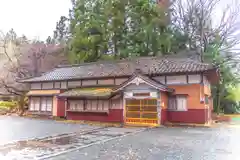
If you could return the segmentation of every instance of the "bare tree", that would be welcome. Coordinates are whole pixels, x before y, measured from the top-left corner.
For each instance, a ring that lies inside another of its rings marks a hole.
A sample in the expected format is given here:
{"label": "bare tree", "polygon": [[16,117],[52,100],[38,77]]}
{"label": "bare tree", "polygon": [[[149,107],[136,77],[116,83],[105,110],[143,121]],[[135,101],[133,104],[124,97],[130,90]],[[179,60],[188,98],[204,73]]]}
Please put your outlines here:
{"label": "bare tree", "polygon": [[63,53],[63,48],[60,46],[52,45],[48,45],[40,42],[24,43],[19,43],[19,39],[15,39],[8,40],[8,36],[4,36],[0,42],[2,43],[1,50],[2,57],[1,61],[3,65],[0,68],[1,72],[0,81],[0,85],[4,95],[6,93],[14,95],[18,100],[19,104],[19,110],[23,110],[24,106],[24,102],[25,96],[28,90],[28,86],[26,84],[18,83],[18,80],[35,76],[39,76],[42,73],[54,68],[58,65],[66,62],[66,57]]}
{"label": "bare tree", "polygon": [[200,49],[201,56],[203,60],[203,52],[205,52],[211,42],[218,36],[220,42],[221,52],[231,52],[233,48],[234,48],[240,43],[239,32],[240,6],[237,2],[226,5],[223,9],[222,14],[216,14],[217,9],[222,10],[221,0],[175,0],[172,4],[172,18],[173,26],[182,32],[188,35],[188,47],[191,49]]}

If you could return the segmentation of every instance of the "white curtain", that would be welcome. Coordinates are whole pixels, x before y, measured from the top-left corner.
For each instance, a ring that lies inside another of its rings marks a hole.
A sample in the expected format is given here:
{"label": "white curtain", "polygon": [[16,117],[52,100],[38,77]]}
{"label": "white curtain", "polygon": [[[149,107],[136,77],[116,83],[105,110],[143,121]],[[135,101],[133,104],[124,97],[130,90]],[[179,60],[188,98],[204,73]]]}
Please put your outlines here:
{"label": "white curtain", "polygon": [[51,112],[52,110],[52,98],[47,98],[46,103],[46,111],[47,111]]}
{"label": "white curtain", "polygon": [[47,100],[45,97],[42,97],[41,100],[41,111],[46,111],[47,107],[47,102],[46,104]]}
{"label": "white curtain", "polygon": [[30,100],[30,111],[39,111],[40,109],[40,98],[34,97],[33,96]]}
{"label": "white curtain", "polygon": [[187,105],[186,104],[187,100],[186,102],[186,96],[177,96],[177,110],[182,111],[188,110],[187,109]]}

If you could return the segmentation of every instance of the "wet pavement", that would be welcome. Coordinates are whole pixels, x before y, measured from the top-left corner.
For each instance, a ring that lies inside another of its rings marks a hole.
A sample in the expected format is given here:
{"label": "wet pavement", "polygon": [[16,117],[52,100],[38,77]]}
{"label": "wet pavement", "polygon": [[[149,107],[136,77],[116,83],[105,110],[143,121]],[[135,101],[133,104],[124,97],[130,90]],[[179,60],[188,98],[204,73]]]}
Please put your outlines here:
{"label": "wet pavement", "polygon": [[34,138],[39,138],[44,137],[61,134],[66,133],[70,133],[78,131],[82,129],[95,129],[100,127],[77,124],[70,124],[48,120],[41,120],[25,118],[21,117],[9,116],[0,116],[0,129],[1,127],[0,136],[0,145],[2,145],[16,141],[33,139]]}
{"label": "wet pavement", "polygon": [[0,127],[2,127],[0,138],[1,142],[0,147],[0,159],[3,160],[48,159],[53,160],[103,160],[239,160],[240,140],[240,125],[230,124],[218,125],[213,128],[154,128],[150,129],[140,128],[124,128],[102,127],[97,127],[86,125],[61,123],[48,120],[35,120],[16,117],[0,117]]}
{"label": "wet pavement", "polygon": [[240,144],[239,146],[240,139],[240,127],[234,126],[229,127],[225,126],[221,127],[216,128],[160,128],[152,129],[132,135],[121,138],[98,145],[94,145],[80,150],[57,156],[50,160],[82,160],[80,159],[89,160],[240,160]]}
{"label": "wet pavement", "polygon": [[82,131],[77,132],[69,134],[60,134],[62,135],[48,137],[26,141],[20,141],[15,143],[4,145],[0,147],[0,159],[20,159],[18,160],[27,159],[46,159],[55,155],[63,154],[72,151],[88,146],[97,142],[101,142],[107,140],[109,140],[137,131],[135,128],[130,130],[121,128],[97,128],[99,129],[94,129]]}
{"label": "wet pavement", "polygon": [[[95,127],[87,125],[83,125],[71,124],[76,127],[70,131],[69,129],[67,133],[62,133],[66,130],[57,130],[54,132],[48,132],[50,135],[40,138],[31,138],[27,140],[21,140],[14,142],[6,144],[0,145],[0,159],[14,160],[37,159],[46,159],[55,155],[64,154],[82,148],[101,142],[111,140],[128,134],[137,132],[143,130],[143,128],[126,129],[126,128],[101,127]],[[34,127],[39,126],[37,127],[42,127],[43,134],[45,135],[47,134],[43,131],[48,128],[50,123],[53,131],[57,127],[66,127],[70,125],[65,123],[60,123],[61,126],[59,126],[59,122],[50,121],[46,120],[39,120],[21,119],[13,118],[12,121],[16,120],[20,120],[26,123],[30,120],[30,123],[35,123]],[[24,132],[36,132],[31,128],[23,128],[19,131]],[[42,123],[46,123],[46,127],[37,125],[41,122]],[[52,136],[51,133],[56,133]],[[13,132],[10,129],[9,132]],[[59,132],[62,132],[60,135]]]}

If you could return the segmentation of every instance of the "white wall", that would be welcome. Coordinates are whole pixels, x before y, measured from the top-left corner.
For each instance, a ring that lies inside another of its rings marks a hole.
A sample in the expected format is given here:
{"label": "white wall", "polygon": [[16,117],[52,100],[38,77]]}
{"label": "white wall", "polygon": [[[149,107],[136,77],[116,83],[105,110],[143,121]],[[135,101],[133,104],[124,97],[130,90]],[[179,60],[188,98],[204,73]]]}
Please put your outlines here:
{"label": "white wall", "polygon": [[[187,84],[187,75],[173,75],[173,76],[161,76],[153,77],[153,79],[163,84],[165,84],[165,77],[166,77],[166,84]],[[190,74],[192,75],[188,75],[188,83],[191,84],[199,84],[201,81],[201,75],[199,74]]]}
{"label": "white wall", "polygon": [[200,74],[196,74],[194,75],[188,75],[188,82],[191,83],[196,83],[194,84],[199,83],[201,82],[201,75]]}
{"label": "white wall", "polygon": [[167,76],[167,84],[187,84],[187,79],[186,75],[181,75],[177,76]]}

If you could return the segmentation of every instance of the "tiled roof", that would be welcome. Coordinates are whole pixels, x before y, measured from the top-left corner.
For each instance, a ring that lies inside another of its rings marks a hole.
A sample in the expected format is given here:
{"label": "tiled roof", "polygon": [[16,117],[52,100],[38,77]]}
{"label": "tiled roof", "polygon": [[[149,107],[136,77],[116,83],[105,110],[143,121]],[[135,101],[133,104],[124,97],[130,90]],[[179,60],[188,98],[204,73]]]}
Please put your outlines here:
{"label": "tiled roof", "polygon": [[80,88],[78,89],[73,89],[65,92],[58,95],[60,97],[107,97],[111,96],[112,90],[111,88]]}
{"label": "tiled roof", "polygon": [[41,76],[22,80],[22,82],[30,82],[47,81],[62,80],[79,79],[99,77],[105,77],[126,76],[131,76],[135,70],[135,69],[140,68],[144,74],[149,74],[147,75],[156,74],[176,73],[193,72],[201,72],[213,69],[213,66],[209,64],[201,63],[198,61],[187,58],[162,57],[161,57],[142,57],[129,60],[110,61],[100,62],[86,63],[78,65],[59,66],[51,71],[46,73]]}

